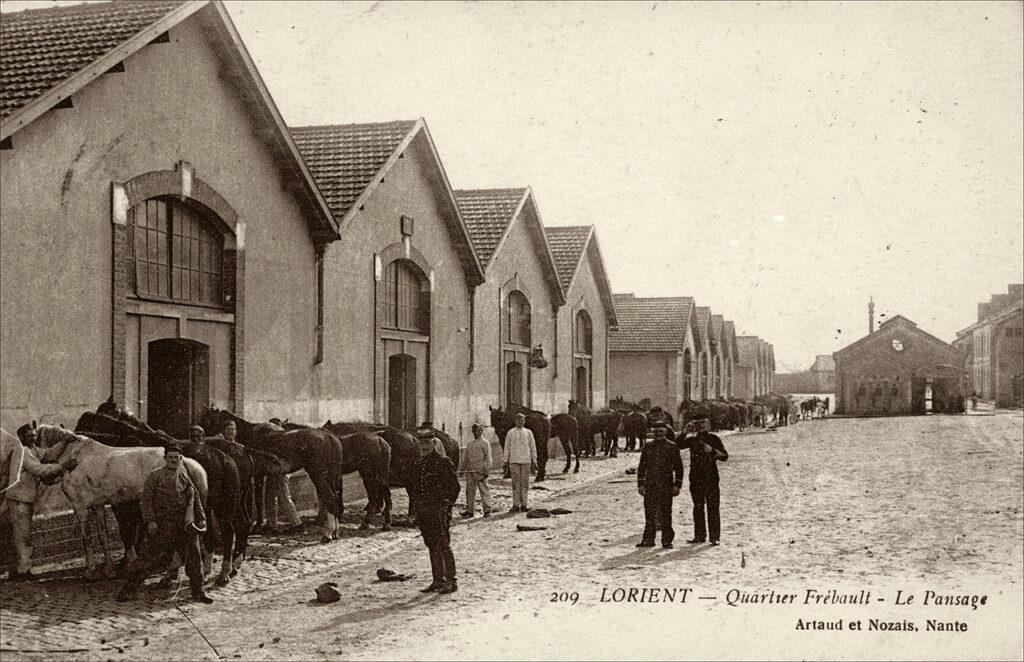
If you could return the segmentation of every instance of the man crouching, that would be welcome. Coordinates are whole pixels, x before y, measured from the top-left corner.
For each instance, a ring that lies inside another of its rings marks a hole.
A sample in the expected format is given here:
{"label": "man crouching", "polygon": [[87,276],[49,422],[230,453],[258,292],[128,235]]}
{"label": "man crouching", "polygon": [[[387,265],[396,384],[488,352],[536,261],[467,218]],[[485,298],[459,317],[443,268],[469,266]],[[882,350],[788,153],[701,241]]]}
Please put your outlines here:
{"label": "man crouching", "polygon": [[176,551],[183,558],[193,598],[204,603],[212,602],[203,589],[203,573],[198,535],[207,529],[205,515],[198,492],[182,464],[181,447],[174,442],[166,446],[164,452],[165,466],[151,472],[146,478],[140,503],[143,517],[148,527],[143,550],[128,570],[126,582],[117,597],[118,602],[131,599],[149,575],[165,566]]}
{"label": "man crouching", "polygon": [[413,479],[413,487],[416,521],[429,552],[433,582],[421,592],[451,593],[457,590],[456,570],[454,557],[450,545],[451,510],[461,490],[454,465],[447,457],[437,452],[438,441],[429,427],[416,430],[419,456]]}

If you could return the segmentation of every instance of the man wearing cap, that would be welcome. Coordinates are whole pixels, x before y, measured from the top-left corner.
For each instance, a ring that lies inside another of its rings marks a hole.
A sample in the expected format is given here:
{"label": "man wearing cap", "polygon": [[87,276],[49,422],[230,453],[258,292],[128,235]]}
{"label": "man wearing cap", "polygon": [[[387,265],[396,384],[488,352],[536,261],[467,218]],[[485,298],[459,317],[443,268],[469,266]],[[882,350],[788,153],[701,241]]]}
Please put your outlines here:
{"label": "man wearing cap", "polygon": [[476,490],[479,489],[484,517],[491,515],[491,507],[489,486],[487,481],[492,461],[491,443],[482,437],[483,427],[474,423],[471,429],[474,438],[467,444],[465,460],[466,492],[466,510],[462,514],[462,518],[471,518],[475,516],[475,500]]}
{"label": "man wearing cap", "polygon": [[126,581],[117,598],[118,602],[131,599],[149,575],[165,566],[176,551],[183,558],[193,599],[209,604],[213,600],[204,592],[199,534],[206,530],[206,518],[198,492],[182,464],[181,446],[177,443],[169,443],[164,450],[165,466],[150,472],[146,478],[140,502],[143,518],[147,525],[147,533],[142,551],[128,569]]}
{"label": "man wearing cap", "polygon": [[537,453],[535,440],[532,432],[525,427],[525,415],[519,412],[515,417],[515,427],[509,430],[506,436],[503,452],[503,462],[507,470],[511,474],[513,505],[511,512],[527,512],[529,481],[530,471],[537,471]]}
{"label": "man wearing cap", "polygon": [[[710,424],[708,418],[700,418],[693,422],[699,433],[694,436],[685,437],[680,444],[689,448],[691,461],[690,478],[690,491],[693,502],[694,538],[686,542],[693,544],[704,543],[710,536],[710,544],[718,546],[720,538],[720,504],[719,477],[717,462],[728,460],[728,454],[720,438],[716,435],[710,433]],[[705,524],[705,507],[707,512],[707,528]]]}
{"label": "man wearing cap", "polygon": [[457,590],[456,566],[450,543],[451,510],[461,490],[455,468],[448,457],[435,451],[438,441],[434,436],[432,429],[428,427],[416,429],[419,459],[415,467],[412,482],[416,521],[429,552],[433,581],[423,592],[451,593]]}
{"label": "man wearing cap", "polygon": [[31,580],[34,576],[31,572],[32,563],[31,532],[32,522],[39,481],[50,486],[59,481],[65,471],[72,471],[77,465],[77,460],[71,458],[63,463],[55,463],[62,448],[42,449],[36,447],[37,434],[34,425],[26,424],[16,430],[23,449],[20,479],[3,494],[11,519],[12,538],[16,559],[16,567],[9,572],[9,580]]}
{"label": "man wearing cap", "polygon": [[642,539],[636,547],[653,547],[657,529],[661,528],[661,537],[662,547],[669,549],[673,548],[674,531],[672,524],[672,500],[681,490],[684,470],[679,447],[666,439],[667,425],[659,420],[652,429],[654,439],[642,447],[640,459],[637,470],[638,490],[644,500],[645,526]]}
{"label": "man wearing cap", "polygon": [[205,440],[205,431],[200,425],[192,425],[189,429],[189,441],[196,444],[203,444]]}

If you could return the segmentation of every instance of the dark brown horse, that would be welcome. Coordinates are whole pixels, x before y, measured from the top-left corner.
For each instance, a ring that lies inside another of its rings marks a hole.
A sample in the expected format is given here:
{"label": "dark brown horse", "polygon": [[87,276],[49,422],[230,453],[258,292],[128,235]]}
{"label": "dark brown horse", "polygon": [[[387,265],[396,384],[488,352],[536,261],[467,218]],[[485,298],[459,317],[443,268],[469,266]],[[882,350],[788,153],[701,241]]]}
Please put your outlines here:
{"label": "dark brown horse", "polygon": [[341,442],[327,430],[310,428],[286,431],[272,425],[251,423],[229,411],[208,407],[203,412],[200,425],[209,433],[219,434],[231,420],[236,424],[238,441],[245,446],[268,452],[280,458],[287,474],[304,469],[315,487],[319,504],[325,504],[328,511],[327,529],[321,541],[326,542],[337,538],[338,517],[342,514],[344,508],[341,497],[342,480],[344,473],[343,448]]}
{"label": "dark brown horse", "polygon": [[649,428],[649,421],[646,413],[639,411],[631,411],[625,414],[622,423],[623,432],[626,439],[626,451],[634,451],[638,450],[642,447]]}
{"label": "dark brown horse", "polygon": [[515,425],[515,415],[521,412],[526,418],[524,426],[532,432],[535,440],[538,462],[538,470],[535,482],[544,481],[546,476],[545,472],[548,455],[548,444],[551,434],[551,420],[545,413],[529,409],[520,405],[512,407],[507,411],[497,408],[490,408],[490,422],[503,448],[508,431]]}
{"label": "dark brown horse", "polygon": [[566,456],[566,464],[562,474],[568,473],[573,456],[575,456],[575,466],[574,473],[578,473],[580,469],[580,458],[579,427],[575,418],[565,412],[551,416],[551,436],[558,437]]}
{"label": "dark brown horse", "polygon": [[[389,487],[406,487],[409,499],[408,521],[413,522],[415,510],[413,506],[414,495],[411,490],[415,466],[419,459],[416,437],[411,433],[401,429],[381,424],[356,421],[333,423],[329,421],[323,426],[339,434],[349,434],[359,432],[370,432],[380,436],[390,446],[391,458],[389,477]],[[448,435],[442,431],[432,428],[444,447],[446,456],[458,467],[460,450],[457,443]]]}
{"label": "dark brown horse", "polygon": [[606,457],[610,453],[613,457],[617,455],[618,447],[618,430],[622,420],[622,416],[619,412],[609,409],[602,409],[592,413],[591,418],[591,430],[593,434],[601,434],[603,442],[602,449]]}
{"label": "dark brown horse", "polygon": [[[361,530],[368,529],[372,515],[380,513],[383,519],[382,530],[391,530],[391,514],[392,502],[389,481],[391,462],[391,447],[380,435],[371,432],[347,429],[342,425],[329,422],[322,427],[339,439],[343,449],[343,474],[358,472],[367,496],[367,504],[363,520],[360,525]],[[301,429],[310,427],[285,421],[282,426],[287,430]]]}
{"label": "dark brown horse", "polygon": [[591,422],[592,412],[588,407],[574,400],[568,400],[568,413],[576,419],[578,426],[580,451],[584,457],[593,457],[596,453]]}

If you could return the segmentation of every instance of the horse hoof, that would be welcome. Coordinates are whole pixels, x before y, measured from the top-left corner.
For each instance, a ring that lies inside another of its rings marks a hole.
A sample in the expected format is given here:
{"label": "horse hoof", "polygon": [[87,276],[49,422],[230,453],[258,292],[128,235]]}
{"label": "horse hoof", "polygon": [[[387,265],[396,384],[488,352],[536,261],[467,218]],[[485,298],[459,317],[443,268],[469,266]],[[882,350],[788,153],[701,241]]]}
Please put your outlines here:
{"label": "horse hoof", "polygon": [[230,575],[220,575],[215,581],[215,586],[225,586],[229,584],[230,580]]}
{"label": "horse hoof", "polygon": [[573,473],[579,473],[580,469],[578,466],[574,469]]}
{"label": "horse hoof", "polygon": [[391,531],[391,525],[389,524],[383,524],[381,528],[382,531]]}
{"label": "horse hoof", "polygon": [[333,538],[329,535],[325,535],[321,538],[320,542],[323,544],[331,543],[332,539]]}
{"label": "horse hoof", "polygon": [[369,529],[369,524],[366,522],[362,522],[359,527],[359,530],[365,530]]}

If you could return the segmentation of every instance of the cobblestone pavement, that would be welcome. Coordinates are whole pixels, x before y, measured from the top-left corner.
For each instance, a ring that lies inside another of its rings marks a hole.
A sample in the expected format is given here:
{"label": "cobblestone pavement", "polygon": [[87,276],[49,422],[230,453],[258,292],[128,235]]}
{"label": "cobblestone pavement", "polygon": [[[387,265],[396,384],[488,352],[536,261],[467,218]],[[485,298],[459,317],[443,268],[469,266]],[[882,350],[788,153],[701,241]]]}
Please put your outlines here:
{"label": "cobblestone pavement", "polygon": [[[187,579],[168,590],[154,587],[159,578],[153,577],[134,602],[120,603],[113,600],[121,584],[116,580],[87,582],[79,577],[82,569],[80,560],[41,570],[45,580],[26,583],[0,582],[0,651],[5,659],[51,657],[55,654],[104,658],[115,654],[133,657],[149,644],[151,633],[189,626],[185,617],[198,607],[190,600]],[[312,512],[304,513],[307,525],[305,534],[282,536],[257,536],[250,540],[249,556],[238,576],[226,587],[207,587],[217,602],[214,609],[234,611],[251,602],[257,593],[292,584],[302,576],[371,561],[418,540],[418,530],[403,526],[408,499],[404,489],[393,490],[395,526],[391,532],[358,530],[362,504],[348,505],[339,541],[321,545]],[[531,487],[531,499],[536,502],[548,501],[554,495],[577,489],[610,472],[618,472],[636,461],[636,455],[621,455],[616,459],[584,459],[580,474],[549,474],[548,480]],[[498,510],[507,511],[511,504],[511,481],[500,478],[500,472],[493,472],[491,482],[493,506]],[[209,654],[209,648],[183,652],[185,656]],[[465,508],[463,491],[455,513]],[[561,460],[551,460],[549,470],[561,465]]]}

